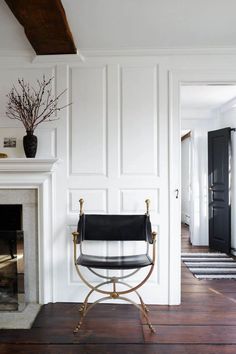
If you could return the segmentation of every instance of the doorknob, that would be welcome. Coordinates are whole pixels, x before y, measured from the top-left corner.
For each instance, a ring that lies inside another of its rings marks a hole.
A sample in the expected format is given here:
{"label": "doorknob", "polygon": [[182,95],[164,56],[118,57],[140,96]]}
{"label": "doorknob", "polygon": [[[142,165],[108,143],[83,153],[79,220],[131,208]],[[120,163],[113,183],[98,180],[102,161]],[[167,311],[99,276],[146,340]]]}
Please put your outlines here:
{"label": "doorknob", "polygon": [[179,196],[179,189],[175,189],[176,197],[177,200]]}
{"label": "doorknob", "polygon": [[209,187],[209,190],[212,191],[213,190],[213,186]]}

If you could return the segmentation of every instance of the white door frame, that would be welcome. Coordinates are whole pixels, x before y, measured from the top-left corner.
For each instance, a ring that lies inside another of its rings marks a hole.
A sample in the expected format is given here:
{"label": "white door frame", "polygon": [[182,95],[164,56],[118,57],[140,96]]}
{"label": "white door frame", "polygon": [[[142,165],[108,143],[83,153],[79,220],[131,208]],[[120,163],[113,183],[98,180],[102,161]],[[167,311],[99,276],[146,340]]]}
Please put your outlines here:
{"label": "white door frame", "polygon": [[169,270],[169,304],[178,305],[181,301],[181,198],[176,199],[176,190],[181,190],[181,172],[180,168],[181,158],[180,120],[181,119],[180,108],[180,88],[182,84],[201,84],[216,83],[223,84],[236,83],[236,72],[232,65],[230,71],[229,63],[221,63],[220,67],[216,67],[210,60],[203,69],[195,66],[189,67],[185,70],[177,70],[169,71],[169,208],[170,214],[169,223],[169,239],[170,243],[169,254],[170,263]]}

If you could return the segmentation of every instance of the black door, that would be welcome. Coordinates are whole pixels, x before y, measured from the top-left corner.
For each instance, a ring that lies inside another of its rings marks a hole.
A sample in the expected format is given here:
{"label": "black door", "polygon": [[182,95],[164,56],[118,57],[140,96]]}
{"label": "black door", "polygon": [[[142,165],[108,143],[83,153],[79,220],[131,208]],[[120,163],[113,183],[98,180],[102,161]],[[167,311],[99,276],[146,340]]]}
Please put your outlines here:
{"label": "black door", "polygon": [[214,250],[229,253],[231,245],[230,204],[229,195],[229,179],[230,175],[229,166],[229,156],[231,128],[225,128],[219,130],[208,132],[208,178],[209,200],[209,247]]}

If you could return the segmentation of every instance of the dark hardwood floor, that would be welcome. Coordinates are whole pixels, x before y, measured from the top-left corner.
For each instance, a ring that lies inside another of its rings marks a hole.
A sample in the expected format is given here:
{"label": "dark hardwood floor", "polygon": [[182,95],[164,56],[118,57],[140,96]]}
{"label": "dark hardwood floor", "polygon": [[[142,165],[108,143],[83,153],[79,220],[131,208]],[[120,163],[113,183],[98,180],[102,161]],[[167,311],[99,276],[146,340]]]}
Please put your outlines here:
{"label": "dark hardwood floor", "polygon": [[[196,280],[183,263],[182,268],[182,302],[180,306],[159,306],[155,305],[149,306],[151,320],[156,330],[156,334],[151,334],[144,320],[139,314],[138,310],[131,305],[123,305],[101,304],[96,306],[88,315],[79,333],[75,335],[71,332],[78,319],[78,304],[60,303],[50,304],[43,306],[31,330],[0,330],[0,354],[45,354],[49,353],[62,354],[73,354],[77,353],[90,354],[169,354],[173,353],[178,354],[236,354],[236,282],[232,280]],[[188,230],[183,228],[182,246],[183,252],[198,252],[207,251],[208,248],[199,247],[193,248],[188,242]]]}
{"label": "dark hardwood floor", "polygon": [[190,243],[189,226],[185,225],[187,224],[182,224],[181,227],[181,248],[182,252],[209,252],[209,248],[205,246],[195,246],[193,247]]}

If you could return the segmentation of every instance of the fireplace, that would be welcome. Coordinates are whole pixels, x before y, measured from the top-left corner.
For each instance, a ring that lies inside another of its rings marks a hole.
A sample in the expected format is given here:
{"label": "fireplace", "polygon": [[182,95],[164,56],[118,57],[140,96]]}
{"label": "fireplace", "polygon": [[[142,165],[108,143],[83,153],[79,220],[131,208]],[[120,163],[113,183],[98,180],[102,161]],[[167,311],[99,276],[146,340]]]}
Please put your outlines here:
{"label": "fireplace", "polygon": [[[25,260],[25,282],[26,294],[29,290],[29,295],[25,302],[38,302],[42,305],[53,301],[53,233],[54,227],[53,223],[54,217],[53,212],[54,198],[55,170],[59,160],[55,158],[48,159],[36,158],[6,158],[0,160],[0,204],[23,204],[23,220]],[[28,281],[36,281],[32,284],[27,284],[27,272],[33,278]],[[36,296],[35,287],[37,291],[37,298]],[[35,204],[35,208],[31,207]],[[36,273],[34,268],[37,268]]]}
{"label": "fireplace", "polygon": [[24,243],[22,225],[22,204],[0,204],[0,311],[10,311],[23,310],[25,305],[24,286]]}
{"label": "fireplace", "polygon": [[58,161],[57,159],[4,158],[6,159],[0,159],[0,204],[7,204],[22,205],[22,231],[24,234],[24,283],[26,308],[22,311],[1,311],[1,317],[0,328],[29,328],[36,315],[39,308],[39,304],[44,304],[54,301],[53,274],[53,242],[54,222],[53,224],[54,186],[55,174],[53,173]]}
{"label": "fireplace", "polygon": [[[21,311],[24,307],[24,303],[39,303],[39,285],[38,262],[38,193],[36,189],[29,188],[21,189],[6,188],[0,190],[0,238],[2,254],[2,261],[0,271],[0,275],[2,295],[0,310],[17,310]],[[10,303],[7,304],[7,293],[9,296]]]}

